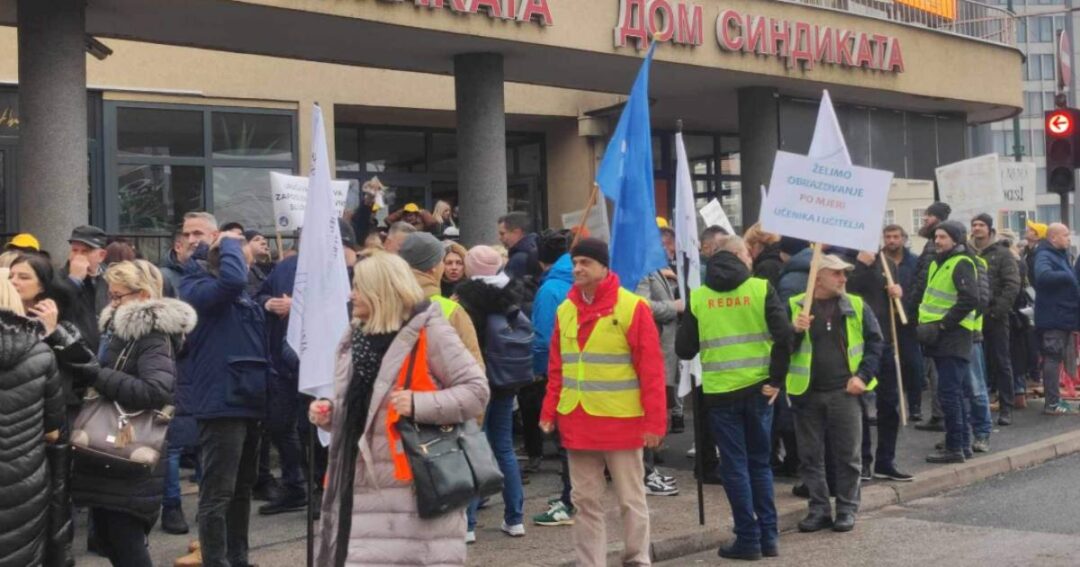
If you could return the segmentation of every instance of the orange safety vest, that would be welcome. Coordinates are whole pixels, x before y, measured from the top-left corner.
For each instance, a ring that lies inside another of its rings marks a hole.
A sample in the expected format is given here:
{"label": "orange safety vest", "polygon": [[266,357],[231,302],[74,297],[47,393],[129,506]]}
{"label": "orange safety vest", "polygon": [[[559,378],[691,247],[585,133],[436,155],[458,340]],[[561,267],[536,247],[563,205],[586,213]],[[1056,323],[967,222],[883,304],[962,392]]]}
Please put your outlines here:
{"label": "orange safety vest", "polygon": [[[403,483],[408,483],[412,481],[413,477],[407,456],[403,448],[400,435],[396,425],[401,417],[394,406],[390,405],[387,412],[387,433],[391,456],[394,467],[394,477]],[[414,374],[410,389],[414,392],[426,392],[435,391],[439,389],[432,379],[427,362],[427,337],[426,330],[422,329],[419,334],[416,345],[416,360],[413,372]],[[403,363],[396,380],[394,390],[402,389],[406,381],[410,358],[410,354]]]}

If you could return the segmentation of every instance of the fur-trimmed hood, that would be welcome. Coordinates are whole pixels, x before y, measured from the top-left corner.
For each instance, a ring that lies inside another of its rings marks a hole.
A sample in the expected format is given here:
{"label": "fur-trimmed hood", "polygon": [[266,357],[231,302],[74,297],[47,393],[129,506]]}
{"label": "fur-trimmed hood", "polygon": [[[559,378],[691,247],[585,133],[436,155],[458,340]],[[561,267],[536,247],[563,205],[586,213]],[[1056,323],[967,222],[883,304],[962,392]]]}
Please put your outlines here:
{"label": "fur-trimmed hood", "polygon": [[153,300],[127,303],[115,309],[111,304],[103,311],[99,319],[100,329],[104,332],[109,330],[118,338],[130,341],[137,340],[153,332],[157,332],[176,337],[188,334],[196,327],[197,317],[195,310],[187,304],[175,299],[163,298]]}

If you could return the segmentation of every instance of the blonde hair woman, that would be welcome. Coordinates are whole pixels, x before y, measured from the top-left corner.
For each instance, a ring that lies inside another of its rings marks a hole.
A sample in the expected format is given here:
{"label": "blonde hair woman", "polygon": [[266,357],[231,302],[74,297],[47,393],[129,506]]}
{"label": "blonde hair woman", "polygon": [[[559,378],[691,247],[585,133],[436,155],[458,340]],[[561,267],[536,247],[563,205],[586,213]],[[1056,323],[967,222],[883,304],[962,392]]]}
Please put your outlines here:
{"label": "blonde hair woman", "polygon": [[454,296],[456,287],[466,279],[465,266],[465,259],[467,255],[467,249],[459,243],[447,241],[443,243],[446,247],[446,253],[443,260],[444,270],[441,282],[441,293],[443,297],[449,298]]}
{"label": "blonde hair woman", "polygon": [[45,544],[56,540],[41,535],[48,531],[48,511],[50,499],[43,497],[51,487],[46,445],[56,441],[65,418],[65,407],[61,382],[51,349],[41,339],[44,333],[41,322],[26,317],[22,300],[9,278],[8,268],[0,268],[0,331],[5,339],[0,342],[0,401],[5,409],[0,435],[9,442],[0,444],[0,462],[4,463],[4,502],[0,516],[0,533],[4,533],[4,561],[12,565],[41,565],[45,558]]}
{"label": "blonde hair woman", "polygon": [[[156,266],[143,260],[121,262],[111,265],[104,274],[110,303],[101,314],[102,347],[99,366],[90,369],[94,389],[104,398],[119,403],[126,411],[161,410],[172,403],[176,374],[175,359],[185,336],[195,328],[197,314],[189,305],[174,299],[162,298],[163,276]],[[140,477],[120,476],[109,470],[75,466],[71,487],[72,498],[77,505],[89,507],[103,551],[114,565],[133,566],[152,566],[147,546],[147,537],[156,521],[162,504],[166,458],[162,457],[156,471]]]}
{"label": "blonde hair woman", "polygon": [[753,275],[768,280],[774,287],[778,285],[784,264],[780,249],[780,236],[763,230],[760,223],[755,223],[745,231],[743,238],[753,260]]}
{"label": "blonde hair woman", "polygon": [[[332,433],[316,565],[375,565],[392,559],[396,565],[464,565],[466,560],[464,508],[433,519],[419,519],[409,468],[390,440],[396,436],[395,414],[428,424],[454,424],[479,417],[489,398],[486,375],[442,315],[440,306],[427,300],[404,260],[387,252],[376,252],[356,265],[353,286],[353,327],[340,344],[335,374],[335,393],[332,400],[317,400],[309,407],[310,422]],[[426,366],[434,389],[418,390],[428,372],[416,371],[414,389],[402,390],[400,380],[414,346],[427,355],[415,368]]]}

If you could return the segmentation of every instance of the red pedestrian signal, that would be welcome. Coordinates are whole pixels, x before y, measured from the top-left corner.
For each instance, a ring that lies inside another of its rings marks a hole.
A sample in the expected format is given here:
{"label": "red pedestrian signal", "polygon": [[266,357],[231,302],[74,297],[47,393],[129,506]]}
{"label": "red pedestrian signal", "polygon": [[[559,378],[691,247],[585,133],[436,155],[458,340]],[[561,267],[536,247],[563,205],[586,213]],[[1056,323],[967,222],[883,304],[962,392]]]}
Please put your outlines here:
{"label": "red pedestrian signal", "polygon": [[1063,138],[1072,136],[1075,130],[1075,126],[1074,111],[1070,109],[1062,109],[1048,112],[1046,116],[1045,128],[1048,135],[1057,138]]}
{"label": "red pedestrian signal", "polygon": [[1080,114],[1077,109],[1065,108],[1045,112],[1046,181],[1048,191],[1061,194],[1075,191],[1075,169],[1080,166],[1080,138],[1076,127]]}

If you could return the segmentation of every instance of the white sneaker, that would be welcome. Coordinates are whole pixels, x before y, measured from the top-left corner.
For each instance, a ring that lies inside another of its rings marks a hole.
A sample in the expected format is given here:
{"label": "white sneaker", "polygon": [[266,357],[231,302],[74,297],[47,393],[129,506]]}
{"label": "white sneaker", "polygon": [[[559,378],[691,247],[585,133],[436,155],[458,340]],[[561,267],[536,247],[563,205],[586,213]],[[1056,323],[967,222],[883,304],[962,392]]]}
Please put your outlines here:
{"label": "white sneaker", "polygon": [[672,496],[677,495],[679,491],[677,487],[666,483],[654,472],[647,477],[646,476],[645,483],[646,492],[648,495],[663,496]]}
{"label": "white sneaker", "polygon": [[501,529],[503,532],[512,537],[523,537],[525,534],[525,528],[523,523],[513,524],[515,525],[509,525],[504,521],[502,524]]}
{"label": "white sneaker", "polygon": [[466,544],[472,544],[476,542],[476,532],[471,530],[466,532],[465,541]]}
{"label": "white sneaker", "polygon": [[686,456],[691,459],[695,458],[696,454],[696,446],[692,445],[690,449],[687,451]]}

